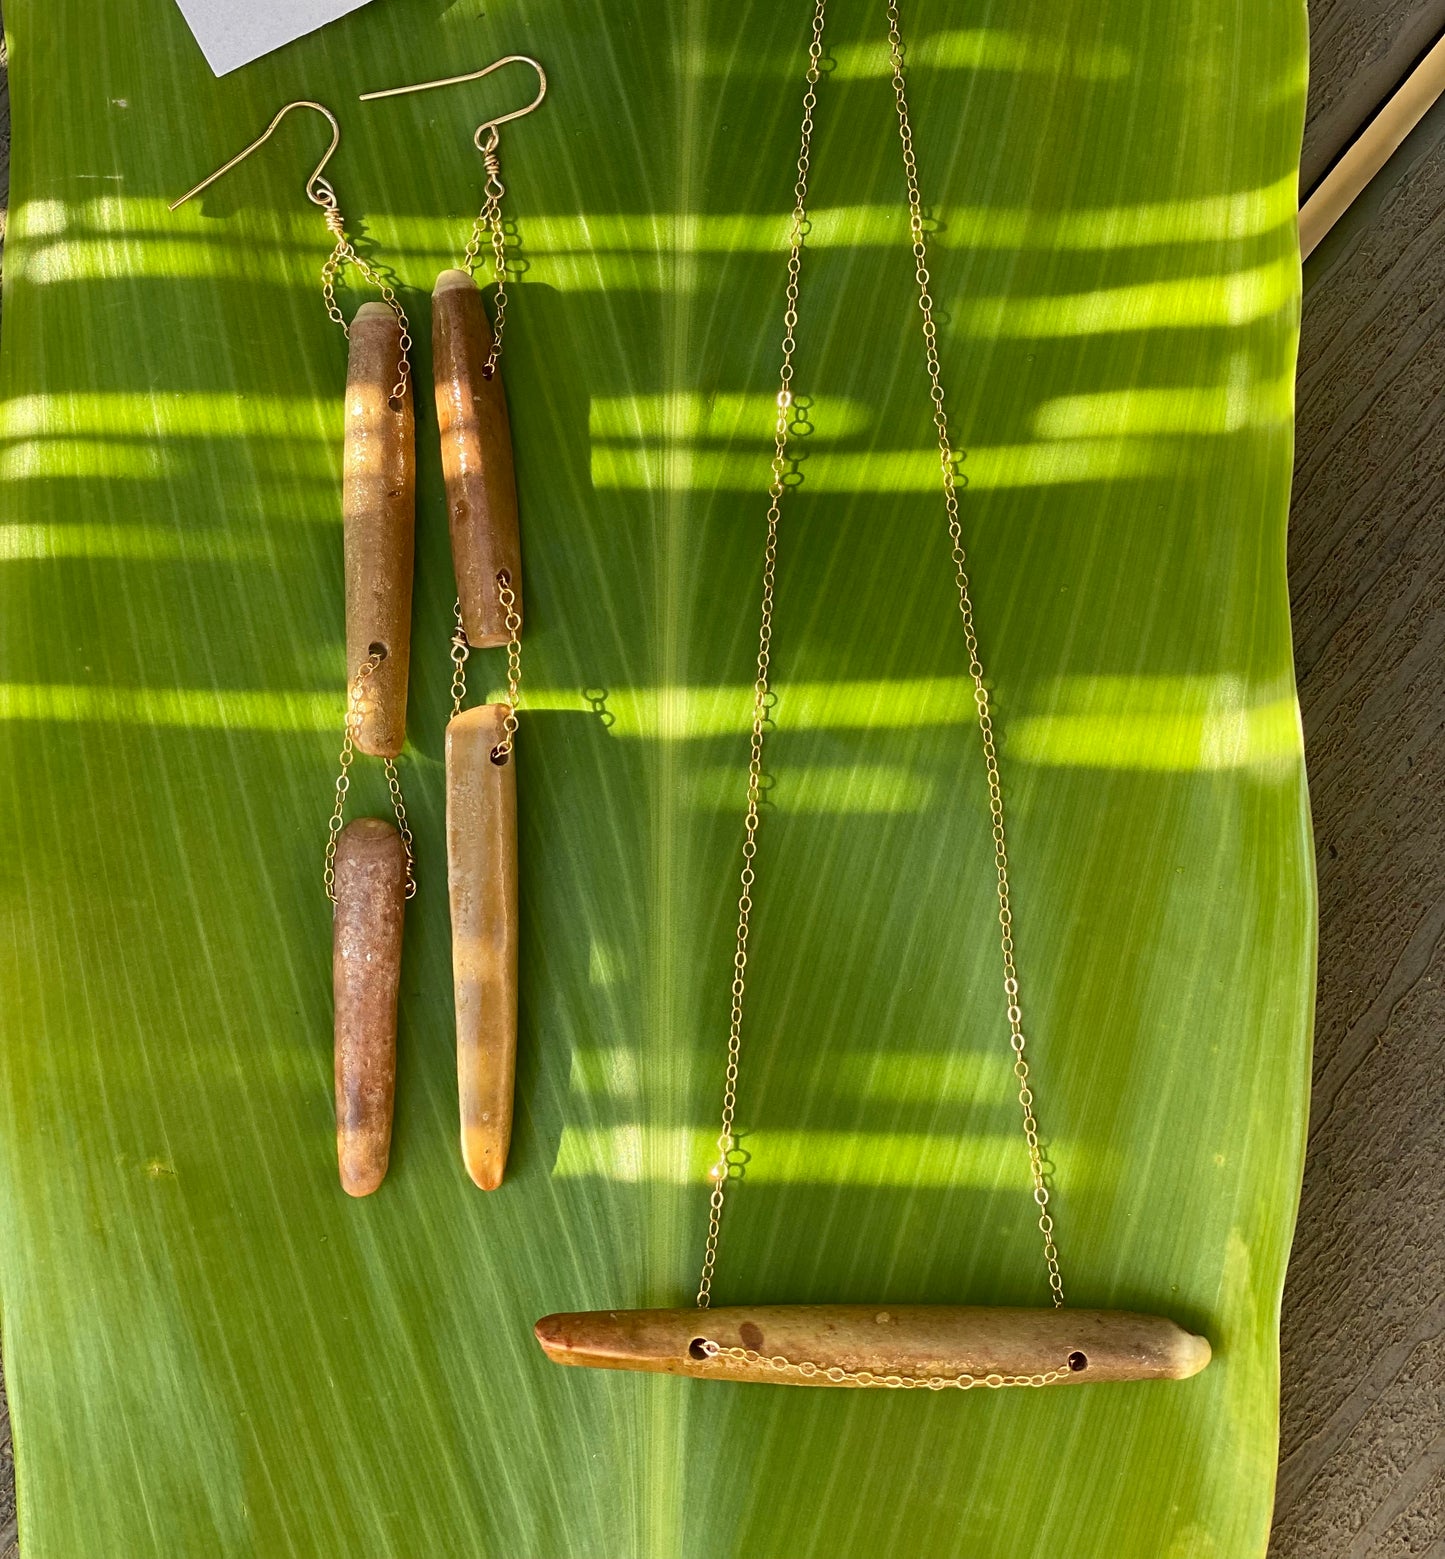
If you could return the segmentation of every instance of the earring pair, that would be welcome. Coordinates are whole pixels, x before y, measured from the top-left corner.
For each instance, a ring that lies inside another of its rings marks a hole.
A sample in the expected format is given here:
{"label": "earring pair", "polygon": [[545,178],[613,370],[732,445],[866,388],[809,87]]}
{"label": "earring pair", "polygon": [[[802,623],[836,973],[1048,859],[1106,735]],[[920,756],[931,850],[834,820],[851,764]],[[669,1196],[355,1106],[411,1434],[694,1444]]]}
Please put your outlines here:
{"label": "earring pair", "polygon": [[[415,852],[396,763],[405,742],[415,535],[415,464],[410,325],[393,286],[355,249],[325,170],[341,139],[337,117],[319,101],[301,100],[282,106],[261,135],[170,206],[173,211],[217,181],[267,141],[292,109],[312,109],[328,120],[331,142],[304,186],[334,242],[320,272],[325,310],[348,338],[342,502],[348,701],[322,880],[332,903],[336,1132],[340,1184],[353,1197],[376,1191],[389,1163],[395,1086],[397,1010],[405,903],[416,891]],[[486,172],[483,201],[459,267],[442,271],[433,290],[433,350],[436,402],[457,594],[451,709],[445,742],[447,832],[462,1159],[471,1179],[485,1190],[501,1184],[509,1145],[513,1110],[517,1007],[517,867],[515,762],[522,617],[520,540],[509,421],[500,368],[507,300],[499,129],[539,107],[548,90],[544,68],[529,57],[512,54],[467,74],[362,95],[369,100],[475,81],[513,62],[534,68],[539,90],[528,106],[479,124],[473,138]],[[344,822],[351,767],[357,751],[382,758],[395,822],[373,817]],[[464,709],[467,661],[473,648],[507,647],[507,693],[502,701]],[[334,291],[347,265],[380,294],[346,321]],[[473,273],[487,248],[495,282],[491,320]]]}

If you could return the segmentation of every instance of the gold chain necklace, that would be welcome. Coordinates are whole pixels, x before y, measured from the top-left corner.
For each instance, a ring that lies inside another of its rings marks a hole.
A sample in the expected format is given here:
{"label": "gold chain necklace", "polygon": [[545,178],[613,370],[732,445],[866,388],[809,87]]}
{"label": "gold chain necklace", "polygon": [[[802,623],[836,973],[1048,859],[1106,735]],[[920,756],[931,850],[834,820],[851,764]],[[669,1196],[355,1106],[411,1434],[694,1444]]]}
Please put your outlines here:
{"label": "gold chain necklace", "polygon": [[938,351],[918,174],[907,96],[898,0],[884,0],[894,95],[906,184],[910,235],[953,570],[988,785],[1006,1017],[1053,1310],[947,1306],[711,1306],[723,1210],[731,1170],[760,813],[763,745],[769,698],[778,538],[787,471],[802,257],[817,89],[821,71],[826,0],[814,0],[787,264],[783,334],[766,533],[728,1042],[717,1159],[713,1164],[704,1255],[694,1309],[564,1313],[539,1320],[535,1333],[548,1355],[560,1363],[789,1384],[931,1390],[1043,1386],[1065,1381],[1186,1378],[1209,1363],[1210,1345],[1164,1318],[1123,1312],[1066,1310],[1030,1080],[1016,966],[1004,804],[990,702],[976,628]]}
{"label": "gold chain necklace", "polygon": [[[911,237],[934,424],[937,434],[944,500],[960,611],[986,767],[995,858],[1004,990],[1025,1136],[1053,1304],[1064,1305],[1062,1283],[1030,1085],[1012,937],[1012,917],[1004,809],[989,696],[980,657],[959,508],[954,456],[950,442],[938,354],[919,186],[905,86],[900,20],[896,0],[886,0],[892,77],[906,179]],[[785,322],[764,561],[761,618],[754,699],[727,1065],[705,1251],[697,1297],[698,1307],[709,1307],[731,1153],[736,1145],[733,1133],[758,829],[764,733],[770,696],[771,645],[778,530],[786,474],[802,243],[807,221],[806,205],[816,93],[821,67],[825,0],[816,0],[809,54],[788,261]]]}

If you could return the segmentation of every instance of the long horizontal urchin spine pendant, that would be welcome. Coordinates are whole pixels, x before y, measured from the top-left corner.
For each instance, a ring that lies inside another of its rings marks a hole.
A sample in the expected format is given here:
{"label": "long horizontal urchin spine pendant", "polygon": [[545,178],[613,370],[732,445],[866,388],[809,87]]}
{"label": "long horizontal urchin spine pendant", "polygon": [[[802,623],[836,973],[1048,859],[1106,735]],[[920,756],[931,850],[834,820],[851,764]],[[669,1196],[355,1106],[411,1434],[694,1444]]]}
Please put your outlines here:
{"label": "long horizontal urchin spine pendant", "polygon": [[911,1386],[931,1389],[1044,1385],[1188,1378],[1210,1361],[1209,1343],[1162,1317],[1114,1311],[903,1305],[760,1305],[557,1314],[537,1322],[534,1333],[554,1363],[744,1382],[822,1386]]}

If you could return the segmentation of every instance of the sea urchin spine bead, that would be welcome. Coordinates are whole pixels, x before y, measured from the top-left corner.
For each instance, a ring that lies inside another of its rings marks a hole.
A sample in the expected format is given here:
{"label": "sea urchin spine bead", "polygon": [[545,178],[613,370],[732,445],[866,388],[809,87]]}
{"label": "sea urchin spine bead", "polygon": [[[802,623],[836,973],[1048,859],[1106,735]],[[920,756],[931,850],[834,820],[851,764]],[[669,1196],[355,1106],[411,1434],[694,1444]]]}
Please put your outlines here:
{"label": "sea urchin spine bead", "polygon": [[382,659],[365,684],[355,740],[361,752],[380,757],[398,757],[405,741],[414,555],[415,501],[414,423],[410,372],[405,373],[402,396],[392,395],[402,377],[401,323],[385,303],[363,303],[351,323],[346,395],[343,504],[346,601],[347,678],[352,679],[368,656],[380,652]]}
{"label": "sea urchin spine bead", "polygon": [[455,573],[464,630],[471,647],[497,647],[509,641],[506,614],[498,599],[498,574],[507,573],[519,618],[522,612],[521,560],[511,431],[499,364],[489,377],[483,372],[494,341],[483,298],[471,276],[464,270],[446,270],[437,278],[433,296],[433,347],[436,403]]}
{"label": "sea urchin spine bead", "polygon": [[608,1311],[553,1315],[536,1322],[535,1334],[547,1355],[557,1363],[728,1380],[816,1386],[973,1385],[1044,1385],[1188,1378],[1206,1367],[1211,1357],[1210,1343],[1162,1316],[1117,1311],[951,1306],[826,1304]]}
{"label": "sea urchin spine bead", "polygon": [[358,1198],[376,1190],[386,1173],[389,1159],[396,1066],[397,1011],[407,873],[406,849],[394,825],[379,818],[360,818],[341,829],[336,844],[333,967],[335,1019],[335,1094],[338,1164],[343,1190]]}
{"label": "sea urchin spine bead", "polygon": [[494,757],[505,736],[506,704],[488,704],[463,711],[448,723],[445,744],[448,862],[452,933],[458,1080],[462,1158],[470,1178],[484,1190],[501,1185],[512,1127],[517,1023],[517,863],[515,751]]}

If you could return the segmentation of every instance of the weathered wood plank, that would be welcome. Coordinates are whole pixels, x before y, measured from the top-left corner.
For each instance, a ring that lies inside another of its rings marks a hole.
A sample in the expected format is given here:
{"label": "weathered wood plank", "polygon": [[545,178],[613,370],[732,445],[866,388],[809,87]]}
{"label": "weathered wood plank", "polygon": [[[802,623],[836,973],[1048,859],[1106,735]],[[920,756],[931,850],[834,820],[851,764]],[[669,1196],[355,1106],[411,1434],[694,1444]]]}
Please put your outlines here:
{"label": "weathered wood plank", "polygon": [[1275,1559],[1392,1559],[1445,1553],[1445,1449],[1437,1414],[1445,1367],[1445,1220],[1437,1191],[1445,1144],[1438,1082],[1445,1062],[1445,750],[1445,470],[1440,444],[1445,408],[1445,102],[1434,109],[1306,267],[1291,571],[1296,645],[1319,860],[1321,939],[1314,1099],[1300,1223],[1285,1297],[1281,1466],[1273,1545]]}
{"label": "weathered wood plank", "polygon": [[1311,41],[1311,81],[1301,169],[1301,189],[1306,192],[1314,186],[1384,100],[1445,29],[1445,0],[1311,0],[1309,11]]}
{"label": "weathered wood plank", "polygon": [[13,1447],[3,1384],[0,1380],[0,1559],[12,1559],[18,1552],[18,1539],[15,1497]]}

